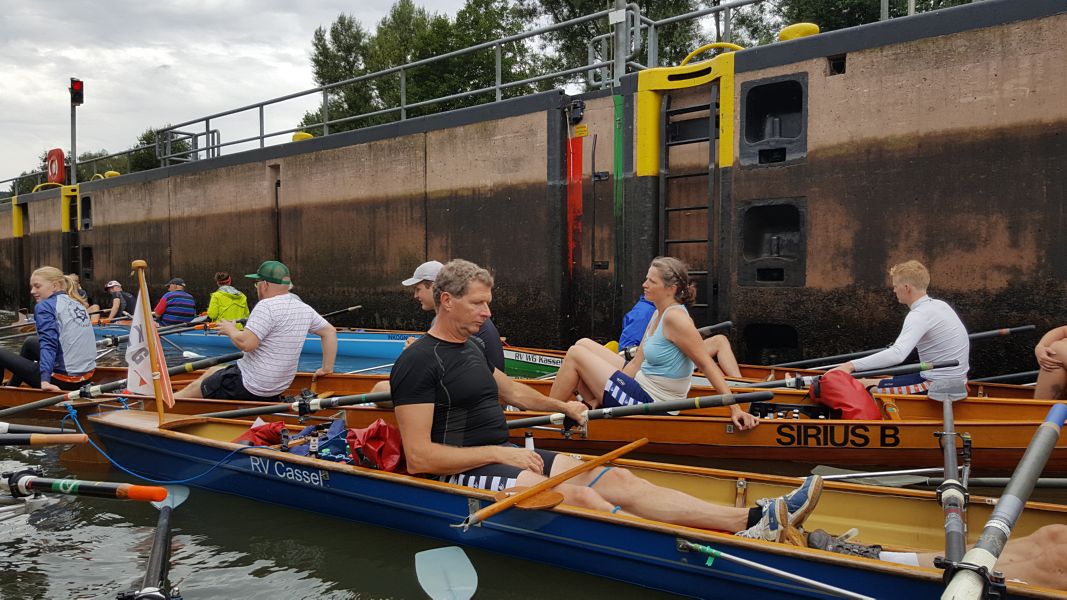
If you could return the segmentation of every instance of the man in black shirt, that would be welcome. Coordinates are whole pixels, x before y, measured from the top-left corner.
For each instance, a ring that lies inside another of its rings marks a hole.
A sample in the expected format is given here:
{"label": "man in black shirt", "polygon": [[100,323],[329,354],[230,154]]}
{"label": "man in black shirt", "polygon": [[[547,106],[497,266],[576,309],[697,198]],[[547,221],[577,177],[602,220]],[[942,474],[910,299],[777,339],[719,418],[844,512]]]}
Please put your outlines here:
{"label": "man in black shirt", "polygon": [[[429,331],[400,355],[390,374],[392,394],[409,472],[434,475],[441,480],[483,489],[500,490],[516,486],[529,486],[579,465],[580,461],[564,454],[520,448],[507,443],[508,431],[501,402],[523,409],[562,412],[581,423],[585,421],[584,404],[551,399],[511,379],[490,364],[484,345],[472,337],[489,317],[493,278],[487,271],[465,260],[453,260],[439,271],[433,289],[439,315]],[[794,492],[750,509],[713,505],[673,489],[656,486],[625,469],[610,467],[579,475],[556,487],[568,504],[614,513],[621,511],[641,517],[695,527],[736,532],[742,536],[781,542],[789,526],[798,527],[814,508],[823,485],[817,476],[810,477]]]}

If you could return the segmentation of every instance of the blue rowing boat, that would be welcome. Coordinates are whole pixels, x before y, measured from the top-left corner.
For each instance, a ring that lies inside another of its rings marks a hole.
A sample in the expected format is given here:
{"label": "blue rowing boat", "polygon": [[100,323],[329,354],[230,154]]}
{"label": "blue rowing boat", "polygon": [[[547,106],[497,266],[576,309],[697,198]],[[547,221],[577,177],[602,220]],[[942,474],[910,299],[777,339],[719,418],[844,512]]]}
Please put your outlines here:
{"label": "blue rowing boat", "polygon": [[[338,357],[346,357],[376,359],[383,361],[395,360],[403,349],[405,340],[409,337],[422,335],[416,332],[387,331],[379,330],[345,330],[338,332]],[[205,354],[217,354],[234,351],[234,347],[229,338],[213,329],[196,329],[166,334],[166,338],[184,348],[194,351],[205,350]],[[302,353],[322,356],[321,338],[316,335],[309,334],[305,340]],[[94,328],[98,339],[111,335],[124,335],[129,333],[129,328],[118,325],[107,325]]]}
{"label": "blue rowing boat", "polygon": [[[563,505],[545,510],[510,509],[466,530],[455,527],[474,512],[494,502],[494,494],[407,475],[388,473],[261,448],[245,449],[229,441],[246,431],[249,422],[170,415],[161,429],[154,414],[124,409],[90,417],[113,459],[136,472],[159,480],[191,479],[194,486],[477,547],[690,597],[780,598],[786,595],[829,599],[829,594],[722,558],[714,559],[688,549],[691,542],[777,569],[859,593],[918,598],[938,597],[941,586],[941,572],[836,554]],[[859,525],[863,541],[898,547],[941,547],[944,537],[938,521],[942,514],[933,494],[830,482],[809,525],[836,531]],[[756,498],[783,494],[796,485],[797,479],[634,461],[618,460],[637,475],[720,503],[752,505]],[[1029,503],[1015,530],[1021,536],[1049,523],[1063,523],[1067,507]],[[974,497],[966,518],[976,533],[992,508]],[[1052,597],[1052,590],[1014,583],[1008,589],[1025,594]]]}

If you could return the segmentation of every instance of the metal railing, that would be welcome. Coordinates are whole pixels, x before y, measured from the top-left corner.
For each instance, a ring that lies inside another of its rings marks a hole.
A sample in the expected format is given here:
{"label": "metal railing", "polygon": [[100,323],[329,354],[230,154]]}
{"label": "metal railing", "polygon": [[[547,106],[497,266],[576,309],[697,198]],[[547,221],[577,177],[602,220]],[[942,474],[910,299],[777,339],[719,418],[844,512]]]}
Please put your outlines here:
{"label": "metal railing", "polygon": [[[721,13],[723,29],[715,41],[732,41],[735,11],[765,0],[734,0],[711,7],[657,20],[642,15],[637,4],[615,0],[615,7],[444,54],[236,108],[183,122],[158,130],[154,146],[144,146],[87,160],[78,167],[92,165],[94,175],[101,161],[125,155],[128,173],[131,154],[151,148],[162,165],[212,158],[221,156],[223,149],[241,145],[267,146],[268,140],[310,129],[329,135],[339,126],[377,117],[392,116],[401,121],[409,118],[409,112],[456,100],[492,95],[486,102],[500,102],[508,90],[526,88],[532,93],[534,84],[568,77],[575,84],[574,76],[584,74],[585,85],[593,89],[616,86],[627,68],[638,70],[660,66],[660,32],[664,27]],[[607,20],[602,28],[605,32],[587,41],[587,59],[584,65],[523,78],[515,81],[505,81],[503,59],[506,45],[527,44],[531,39],[596,20]],[[494,62],[493,84],[476,89],[459,91],[439,97],[409,102],[409,78],[415,70],[488,50],[492,50]],[[394,77],[399,87],[399,101],[397,105],[339,118],[330,119],[330,104],[332,95],[346,86],[359,85]],[[317,96],[318,123],[267,131],[266,108],[286,102]],[[221,119],[249,113],[259,123],[255,133],[224,141],[218,123]],[[21,179],[30,178],[40,182],[46,173],[42,170],[0,181],[0,187],[9,183],[13,192]],[[636,60],[644,48],[644,64]],[[909,3],[909,14],[915,11],[913,1]],[[615,51],[624,47],[625,56]]]}

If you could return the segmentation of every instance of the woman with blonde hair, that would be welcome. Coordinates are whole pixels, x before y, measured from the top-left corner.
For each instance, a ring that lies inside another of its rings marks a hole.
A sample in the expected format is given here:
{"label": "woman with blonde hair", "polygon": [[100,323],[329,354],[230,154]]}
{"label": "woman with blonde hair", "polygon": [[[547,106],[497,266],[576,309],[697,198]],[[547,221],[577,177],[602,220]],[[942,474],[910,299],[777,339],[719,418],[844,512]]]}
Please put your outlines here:
{"label": "woman with blonde hair", "polygon": [[[589,339],[582,339],[569,349],[553,384],[550,396],[559,400],[568,400],[576,390],[590,408],[675,400],[686,397],[690,389],[694,365],[698,365],[719,393],[729,393],[729,388],[720,369],[704,349],[701,337],[686,309],[693,299],[687,268],[684,263],[674,257],[658,257],[652,261],[642,286],[644,295],[656,308],[633,359],[625,365],[621,356]],[[734,404],[730,408],[732,421],[743,430],[755,427],[760,421]]]}
{"label": "woman with blonde hair", "polygon": [[17,386],[24,382],[34,387],[53,392],[76,390],[92,378],[96,364],[96,352],[95,339],[85,299],[78,293],[78,286],[70,277],[53,267],[42,267],[31,273],[30,281],[31,294],[37,302],[34,315],[39,341],[39,350],[33,353],[32,344],[25,345],[22,357],[5,350],[0,350],[0,367],[12,372],[13,376],[8,385]]}

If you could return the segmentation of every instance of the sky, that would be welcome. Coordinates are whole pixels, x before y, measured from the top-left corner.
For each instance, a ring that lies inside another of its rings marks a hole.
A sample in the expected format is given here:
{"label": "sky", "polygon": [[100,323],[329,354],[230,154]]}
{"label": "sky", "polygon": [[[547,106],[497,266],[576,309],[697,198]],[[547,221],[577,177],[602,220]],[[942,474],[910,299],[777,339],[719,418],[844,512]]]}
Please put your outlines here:
{"label": "sky", "polygon": [[[343,12],[352,15],[371,32],[395,0],[355,0],[347,3],[316,0],[176,0],[161,2],[122,0],[51,0],[44,2],[0,0],[0,181],[36,169],[41,152],[57,147],[70,152],[69,77],[85,81],[85,104],[77,109],[77,152],[129,149],[145,129],[192,120],[314,87],[309,59],[314,29],[329,25]],[[266,108],[266,130],[293,128],[316,101],[312,96]],[[258,130],[258,116],[253,112],[215,120],[224,142],[251,135]],[[429,10],[454,16],[464,0],[414,0]]]}

